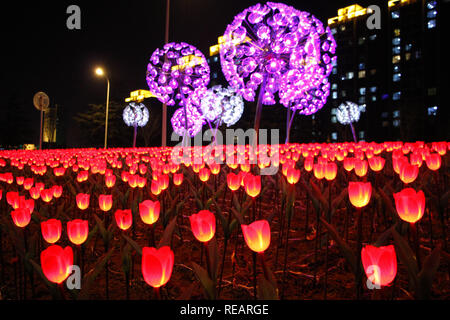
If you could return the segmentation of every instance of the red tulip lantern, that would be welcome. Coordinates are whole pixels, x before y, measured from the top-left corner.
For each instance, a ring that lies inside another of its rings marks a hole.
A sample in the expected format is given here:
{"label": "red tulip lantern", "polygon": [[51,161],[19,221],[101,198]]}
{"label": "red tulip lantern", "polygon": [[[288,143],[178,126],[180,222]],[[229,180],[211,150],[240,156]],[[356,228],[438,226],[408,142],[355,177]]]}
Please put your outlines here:
{"label": "red tulip lantern", "polygon": [[40,195],[42,200],[47,203],[51,202],[53,198],[53,190],[51,189],[45,189],[41,191]]}
{"label": "red tulip lantern", "polygon": [[232,172],[231,172],[227,174],[227,184],[228,188],[232,191],[236,191],[240,188],[241,184],[241,180],[239,176]]}
{"label": "red tulip lantern", "polygon": [[90,195],[88,194],[79,193],[76,197],[76,201],[77,205],[80,210],[86,210],[89,206]]}
{"label": "red tulip lantern", "polygon": [[261,188],[261,176],[254,176],[248,173],[244,180],[244,184],[246,193],[254,199],[255,198],[260,194]]}
{"label": "red tulip lantern", "polygon": [[201,242],[208,242],[214,237],[216,229],[216,221],[215,217],[213,213],[207,210],[202,210],[195,214],[191,215],[189,218],[191,226],[191,229],[196,239]]}
{"label": "red tulip lantern", "polygon": [[116,176],[114,175],[105,175],[105,186],[106,184],[107,188],[111,188],[114,187],[114,186],[116,182]]}
{"label": "red tulip lantern", "polygon": [[364,269],[366,274],[368,278],[374,285],[379,286],[387,286],[392,283],[396,275],[397,271],[397,261],[395,249],[393,245],[377,247],[371,245],[367,245],[362,249],[361,254],[361,258]]}
{"label": "red tulip lantern", "polygon": [[56,185],[52,187],[52,191],[54,199],[55,198],[60,198],[62,194],[63,191],[63,187],[61,186]]}
{"label": "red tulip lantern", "polygon": [[76,245],[80,245],[82,244],[87,240],[89,227],[88,226],[88,222],[87,220],[75,219],[76,220],[68,221],[67,224],[67,232],[69,239],[72,243]]}
{"label": "red tulip lantern", "polygon": [[115,218],[117,225],[120,229],[125,231],[129,229],[131,227],[132,223],[132,213],[130,209],[124,210],[120,210],[120,209],[115,212]]}
{"label": "red tulip lantern", "polygon": [[267,220],[259,220],[254,222],[249,225],[241,225],[245,241],[248,247],[253,251],[259,253],[263,252],[269,247],[271,238],[270,226]]}
{"label": "red tulip lantern", "polygon": [[367,160],[372,171],[377,172],[381,171],[384,167],[385,163],[385,159],[379,156],[375,156]]}
{"label": "red tulip lantern", "polygon": [[208,168],[204,167],[205,168],[200,169],[199,174],[199,179],[203,182],[205,182],[209,180],[210,174],[210,170]]}
{"label": "red tulip lantern", "polygon": [[292,185],[297,183],[299,181],[300,177],[300,170],[293,168],[289,168],[287,171],[286,176],[286,180],[287,178],[288,183]]}
{"label": "red tulip lantern", "polygon": [[112,197],[112,195],[99,195],[99,206],[102,211],[106,212],[110,210],[111,210],[113,202]]}
{"label": "red tulip lantern", "polygon": [[17,208],[11,212],[11,216],[13,221],[16,226],[21,228],[26,227],[29,223],[31,219],[31,214],[28,208]]}
{"label": "red tulip lantern", "polygon": [[405,221],[411,223],[415,223],[421,219],[424,214],[425,206],[425,194],[421,191],[417,192],[411,188],[406,188],[399,192],[394,194],[395,203],[397,212],[400,218]]}
{"label": "red tulip lantern", "polygon": [[337,174],[337,167],[336,163],[332,162],[330,162],[325,165],[325,179],[329,181],[331,181],[335,179]]}
{"label": "red tulip lantern", "polygon": [[369,203],[371,196],[372,191],[372,187],[370,182],[365,183],[363,182],[349,182],[348,191],[349,198],[352,205],[358,208],[361,208],[365,206]]}
{"label": "red tulip lantern", "polygon": [[357,176],[362,177],[366,175],[368,170],[368,162],[365,160],[356,159],[354,163],[354,169]]}
{"label": "red tulip lantern", "polygon": [[158,220],[160,212],[160,203],[161,202],[157,201],[146,200],[139,204],[139,209],[141,220],[146,224],[151,225],[155,223]]}
{"label": "red tulip lantern", "polygon": [[419,171],[419,167],[415,165],[412,165],[406,162],[405,161],[400,168],[400,173],[399,175],[401,180],[406,184],[413,182],[417,178]]}
{"label": "red tulip lantern", "polygon": [[39,188],[37,187],[31,187],[29,191],[30,195],[30,197],[34,199],[35,200],[39,199],[41,195],[41,192]]}
{"label": "red tulip lantern", "polygon": [[182,184],[183,180],[183,173],[179,173],[177,174],[173,174],[173,181],[174,185],[179,186]]}
{"label": "red tulip lantern", "polygon": [[40,257],[42,270],[44,274],[48,280],[54,283],[61,284],[70,275],[72,271],[73,259],[73,252],[72,248],[68,246],[63,249],[63,248],[57,245],[53,245],[42,251]]}
{"label": "red tulip lantern", "polygon": [[144,247],[142,250],[142,272],[144,279],[146,283],[154,288],[158,288],[166,284],[169,280],[171,276],[173,270],[174,260],[174,254],[172,250],[168,246],[164,246],[158,249],[151,247]]}
{"label": "red tulip lantern", "polygon": [[41,229],[42,235],[44,239],[47,243],[53,244],[57,242],[60,239],[62,227],[61,221],[56,219],[49,219],[49,220],[41,222]]}
{"label": "red tulip lantern", "polygon": [[325,165],[320,163],[315,163],[313,167],[313,172],[315,177],[320,180],[324,178],[325,176]]}
{"label": "red tulip lantern", "polygon": [[437,153],[433,153],[426,157],[426,164],[429,169],[434,171],[438,170],[441,166],[441,156]]}

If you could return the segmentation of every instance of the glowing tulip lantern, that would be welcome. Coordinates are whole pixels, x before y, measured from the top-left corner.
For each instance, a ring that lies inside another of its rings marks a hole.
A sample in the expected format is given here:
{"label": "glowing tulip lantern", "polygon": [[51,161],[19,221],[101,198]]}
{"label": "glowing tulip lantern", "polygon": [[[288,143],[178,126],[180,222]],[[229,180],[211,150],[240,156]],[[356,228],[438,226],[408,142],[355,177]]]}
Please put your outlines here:
{"label": "glowing tulip lantern", "polygon": [[85,194],[79,193],[76,197],[76,201],[77,205],[80,210],[86,210],[89,206],[90,195],[89,194]]}
{"label": "glowing tulip lantern", "polygon": [[357,208],[362,208],[366,206],[369,202],[371,197],[372,189],[371,183],[369,182],[366,183],[362,182],[349,182],[348,191],[349,198],[352,205],[356,207]]}
{"label": "glowing tulip lantern", "polygon": [[174,260],[174,254],[172,250],[168,246],[164,246],[158,249],[151,247],[142,247],[142,272],[144,279],[146,283],[154,288],[158,288],[166,284],[169,280],[171,276],[173,270]]}
{"label": "glowing tulip lantern", "polygon": [[269,247],[271,238],[270,226],[267,220],[259,220],[254,222],[249,225],[241,225],[242,230],[246,244],[253,251],[259,253],[263,252]]}
{"label": "glowing tulip lantern", "polygon": [[16,226],[22,228],[26,227],[29,223],[31,219],[31,214],[29,209],[27,208],[17,208],[11,212],[11,216],[13,221]]}
{"label": "glowing tulip lantern", "polygon": [[110,210],[111,210],[113,202],[112,197],[112,195],[99,195],[99,206],[102,211],[106,212]]}
{"label": "glowing tulip lantern", "polygon": [[206,243],[214,237],[216,229],[216,221],[215,217],[213,213],[207,210],[201,210],[196,214],[192,214],[189,218],[191,226],[191,229],[195,237],[198,241]]}
{"label": "glowing tulip lantern", "polygon": [[146,200],[139,204],[139,209],[141,220],[146,224],[151,225],[155,223],[158,220],[160,212],[160,203],[161,202],[157,201]]}
{"label": "glowing tulip lantern", "polygon": [[89,229],[87,220],[75,219],[76,220],[68,221],[67,224],[67,232],[69,239],[72,243],[76,245],[80,245],[82,244],[87,240]]}
{"label": "glowing tulip lantern", "polygon": [[229,189],[233,192],[239,189],[241,185],[241,180],[239,176],[232,172],[231,172],[227,174],[227,185]]}
{"label": "glowing tulip lantern", "polygon": [[400,173],[399,175],[401,180],[406,184],[413,183],[411,182],[415,181],[418,175],[419,171],[419,167],[415,165],[409,164],[408,162],[404,162],[401,166],[400,169]]}
{"label": "glowing tulip lantern", "polygon": [[72,271],[73,259],[73,252],[72,248],[68,246],[63,249],[63,248],[57,245],[53,245],[42,251],[40,257],[42,270],[44,274],[48,280],[54,283],[61,284],[70,275]]}
{"label": "glowing tulip lantern", "polygon": [[421,191],[417,192],[411,188],[406,188],[399,192],[394,194],[395,203],[397,212],[400,218],[405,221],[411,223],[415,223],[421,219],[424,214],[425,208],[425,194]]}
{"label": "glowing tulip lantern", "polygon": [[41,222],[41,229],[42,235],[44,239],[47,243],[53,244],[57,242],[60,239],[62,227],[61,221],[56,219],[49,219],[49,220]]}
{"label": "glowing tulip lantern", "polygon": [[384,246],[380,247],[376,247],[371,245],[366,245],[361,251],[361,258],[364,269],[367,276],[373,285],[381,287],[390,285],[394,279],[396,275],[397,271],[397,261],[395,249],[393,245]]}
{"label": "glowing tulip lantern", "polygon": [[244,179],[244,184],[245,190],[248,195],[254,199],[260,194],[261,190],[261,176],[254,176],[250,174],[247,174]]}
{"label": "glowing tulip lantern", "polygon": [[117,225],[121,230],[125,231],[129,229],[131,227],[133,218],[132,215],[131,209],[123,210],[118,209],[115,213],[115,218]]}

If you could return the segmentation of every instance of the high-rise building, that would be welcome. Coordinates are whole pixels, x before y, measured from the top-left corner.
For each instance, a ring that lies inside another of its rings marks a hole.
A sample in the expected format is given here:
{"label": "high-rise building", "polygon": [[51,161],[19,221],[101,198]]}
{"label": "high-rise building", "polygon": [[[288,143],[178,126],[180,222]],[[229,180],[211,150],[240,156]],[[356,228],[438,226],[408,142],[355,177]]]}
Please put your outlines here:
{"label": "high-rise building", "polygon": [[57,134],[58,112],[58,105],[55,105],[50,107],[44,112],[43,133],[43,142],[45,143],[52,144],[56,143]]}
{"label": "high-rise building", "polygon": [[444,99],[443,91],[445,80],[444,63],[441,56],[441,40],[443,40],[444,18],[448,10],[448,3],[434,0],[390,0],[380,7],[380,29],[371,29],[373,20],[378,10],[374,8],[364,8],[358,5],[354,5],[338,10],[338,16],[327,20],[337,42],[337,61],[330,76],[331,90],[327,105],[322,112],[315,117],[316,131],[320,130],[322,134],[317,136],[318,141],[324,140],[337,141],[349,140],[349,129],[339,124],[336,118],[336,108],[345,101],[353,101],[361,106],[361,120],[355,124],[358,138],[362,140],[378,141],[397,140],[433,140],[446,139],[449,131],[446,127],[448,112],[444,108],[449,99]]}

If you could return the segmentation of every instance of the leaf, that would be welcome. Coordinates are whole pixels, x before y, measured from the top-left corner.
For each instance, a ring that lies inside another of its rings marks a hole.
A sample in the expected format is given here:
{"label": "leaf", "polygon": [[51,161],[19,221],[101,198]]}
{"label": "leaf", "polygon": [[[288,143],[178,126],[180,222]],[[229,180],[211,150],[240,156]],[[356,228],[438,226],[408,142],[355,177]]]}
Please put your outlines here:
{"label": "leaf", "polygon": [[396,227],[396,223],[395,225],[388,229],[379,236],[379,237],[373,245],[376,247],[384,246],[391,235],[391,229],[395,228]]}
{"label": "leaf", "polygon": [[237,211],[236,210],[235,208],[232,208],[232,211],[235,216],[241,225],[244,224],[245,224],[245,223],[241,214]]}
{"label": "leaf", "polygon": [[419,299],[429,299],[431,294],[432,283],[435,275],[440,263],[441,247],[439,244],[425,260],[421,271],[418,275],[418,289],[417,291]]}
{"label": "leaf", "polygon": [[320,189],[314,182],[311,177],[310,182],[309,182],[312,188],[312,193],[313,191],[314,197],[318,200],[319,200],[323,207],[325,212],[328,210],[328,203],[327,201],[323,195]]}
{"label": "leaf", "polygon": [[263,277],[259,277],[258,280],[257,291],[257,295],[259,300],[278,300],[279,298],[278,299],[277,289],[267,280]]}
{"label": "leaf", "polygon": [[350,266],[352,271],[357,279],[358,276],[357,273],[357,260],[355,255],[348,245],[339,235],[336,229],[331,225],[327,223],[328,222],[321,217],[320,218],[321,222],[327,229],[330,234],[331,237],[335,240],[339,247],[341,252],[346,259]]}
{"label": "leaf", "polygon": [[382,196],[381,197],[387,208],[391,213],[393,217],[395,217],[397,216],[397,212],[394,206],[391,198],[389,198],[381,188],[377,188],[378,193]]}
{"label": "leaf", "polygon": [[207,299],[214,299],[215,297],[215,287],[213,281],[210,279],[206,270],[194,262],[192,262],[193,269],[204,290],[205,295]]}
{"label": "leaf", "polygon": [[419,282],[417,277],[418,273],[418,269],[417,262],[413,253],[411,249],[405,239],[393,228],[391,230],[394,240],[395,249],[401,262],[406,266],[410,279],[412,285],[415,291]]}
{"label": "leaf", "polygon": [[99,261],[83,278],[82,287],[77,297],[77,300],[84,300],[88,298],[89,296],[89,291],[93,283],[96,278],[100,273],[100,272],[104,270],[106,264],[110,258],[112,254],[115,249],[113,246],[109,251],[102,256]]}
{"label": "leaf", "polygon": [[167,226],[164,231],[161,239],[158,245],[158,248],[160,248],[164,246],[170,246],[173,232],[177,223],[177,217],[174,217],[171,221]]}
{"label": "leaf", "polygon": [[138,254],[142,256],[142,249],[139,244],[138,244],[133,240],[124,234],[122,234],[123,238],[131,245]]}
{"label": "leaf", "polygon": [[[28,261],[31,265],[39,275],[43,281],[50,290],[51,291],[55,289],[54,287],[55,287],[53,283],[49,281],[45,275],[44,274],[40,265],[37,264],[34,260],[30,259]],[[53,294],[52,295],[53,297]]]}

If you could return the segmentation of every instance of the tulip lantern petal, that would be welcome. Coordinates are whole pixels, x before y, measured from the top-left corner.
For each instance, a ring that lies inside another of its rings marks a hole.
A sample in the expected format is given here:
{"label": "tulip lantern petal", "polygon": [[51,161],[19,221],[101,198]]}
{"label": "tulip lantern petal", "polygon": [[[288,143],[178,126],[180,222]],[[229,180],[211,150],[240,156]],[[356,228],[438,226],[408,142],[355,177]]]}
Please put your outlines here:
{"label": "tulip lantern petal", "polygon": [[144,279],[147,284],[155,288],[158,288],[166,284],[169,280],[171,276],[173,268],[174,262],[174,254],[172,250],[168,246],[164,246],[158,249],[151,247],[144,247],[142,250],[142,271]]}
{"label": "tulip lantern petal", "polygon": [[375,285],[383,286],[387,286],[392,283],[396,275],[397,271],[397,262],[395,249],[393,245],[386,246],[382,247],[376,247],[371,245],[367,245],[362,249],[361,254],[361,258],[364,269],[367,276],[370,281]]}
{"label": "tulip lantern petal", "polygon": [[192,231],[196,239],[201,242],[208,242],[214,237],[216,229],[216,221],[215,217],[213,213],[207,210],[202,210],[195,214],[191,215],[189,218],[191,226]]}
{"label": "tulip lantern petal", "polygon": [[241,225],[245,241],[247,245],[252,251],[260,253],[265,251],[269,247],[271,238],[270,226],[267,220],[258,220],[249,225]]}
{"label": "tulip lantern petal", "polygon": [[415,223],[421,219],[424,214],[425,208],[425,196],[422,190],[417,192],[411,188],[406,188],[399,192],[394,194],[395,203],[397,212],[400,218],[405,221],[411,223]]}
{"label": "tulip lantern petal", "polygon": [[73,262],[73,251],[71,247],[67,247],[63,248],[57,245],[53,245],[42,251],[40,256],[41,262],[42,271],[49,281],[59,284],[66,280],[67,277],[71,274]]}
{"label": "tulip lantern petal", "polygon": [[363,182],[349,182],[348,191],[349,198],[352,205],[358,208],[360,208],[364,207],[369,203],[371,196],[372,191],[372,187],[370,182],[365,183]]}

